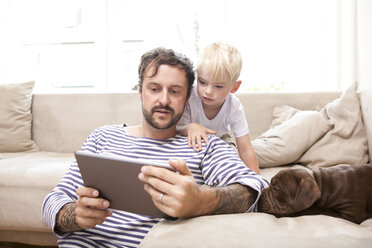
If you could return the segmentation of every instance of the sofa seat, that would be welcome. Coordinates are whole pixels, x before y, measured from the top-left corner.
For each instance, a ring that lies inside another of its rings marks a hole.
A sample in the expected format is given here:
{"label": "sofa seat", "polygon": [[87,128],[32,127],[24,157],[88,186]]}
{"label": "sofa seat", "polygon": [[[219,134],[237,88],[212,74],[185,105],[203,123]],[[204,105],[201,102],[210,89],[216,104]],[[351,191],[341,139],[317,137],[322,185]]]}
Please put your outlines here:
{"label": "sofa seat", "polygon": [[[343,219],[320,215],[276,218],[275,216],[263,213],[249,213],[247,214],[231,214],[211,216],[205,216],[184,220],[169,221],[165,220],[157,224],[147,235],[140,245],[141,248],[160,248],[172,246],[173,247],[249,247],[261,248],[268,247],[304,248],[323,247],[331,248],[350,247],[367,248],[371,247],[372,241],[372,219],[366,220],[359,225],[353,223]],[[223,235],[213,235],[220,232]],[[204,237],[210,237],[213,236],[213,239]]]}
{"label": "sofa seat", "polygon": [[72,153],[36,152],[30,153],[26,152],[16,153],[1,153],[0,164],[0,200],[1,204],[0,213],[0,229],[20,231],[33,230],[50,232],[49,228],[43,225],[40,220],[40,215],[42,203],[45,197],[60,179],[68,168],[74,158]]}

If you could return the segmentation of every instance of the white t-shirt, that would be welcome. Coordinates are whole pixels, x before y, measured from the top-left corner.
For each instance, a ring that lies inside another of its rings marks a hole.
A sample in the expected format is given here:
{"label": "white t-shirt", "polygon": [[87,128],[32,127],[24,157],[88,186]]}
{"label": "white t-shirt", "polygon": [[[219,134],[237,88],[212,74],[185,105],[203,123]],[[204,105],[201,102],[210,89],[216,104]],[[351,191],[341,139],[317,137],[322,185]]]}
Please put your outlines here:
{"label": "white t-shirt", "polygon": [[189,100],[186,104],[184,112],[182,117],[177,125],[177,130],[181,130],[185,128],[189,123],[195,122],[209,129],[211,129],[217,132],[216,135],[220,137],[227,133],[231,130],[236,138],[243,136],[249,133],[248,125],[246,120],[245,115],[244,109],[238,98],[234,94],[229,93],[219,112],[213,119],[209,120],[206,116],[203,109],[202,102],[197,93],[196,86],[192,90]]}

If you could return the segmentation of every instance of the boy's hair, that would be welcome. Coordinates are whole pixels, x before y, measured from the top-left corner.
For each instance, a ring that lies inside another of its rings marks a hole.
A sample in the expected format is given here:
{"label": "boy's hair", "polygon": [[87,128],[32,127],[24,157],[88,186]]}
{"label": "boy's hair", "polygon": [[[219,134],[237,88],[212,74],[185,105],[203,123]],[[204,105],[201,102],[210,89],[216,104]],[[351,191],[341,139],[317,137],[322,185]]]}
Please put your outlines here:
{"label": "boy's hair", "polygon": [[220,42],[216,42],[207,46],[204,50],[200,59],[197,71],[199,74],[201,67],[205,73],[209,75],[209,77],[212,81],[221,82],[227,81],[236,82],[239,78],[242,66],[242,59],[240,53],[238,49],[228,44]]}
{"label": "boy's hair", "polygon": [[152,77],[156,75],[158,71],[160,65],[164,64],[176,67],[183,71],[185,71],[188,82],[188,90],[187,97],[190,97],[192,87],[194,82],[195,76],[191,60],[182,54],[174,52],[172,49],[168,49],[160,47],[149,51],[142,55],[140,64],[138,69],[139,79],[139,89],[142,90],[142,85],[146,70],[150,66],[154,66],[154,70],[151,76]]}

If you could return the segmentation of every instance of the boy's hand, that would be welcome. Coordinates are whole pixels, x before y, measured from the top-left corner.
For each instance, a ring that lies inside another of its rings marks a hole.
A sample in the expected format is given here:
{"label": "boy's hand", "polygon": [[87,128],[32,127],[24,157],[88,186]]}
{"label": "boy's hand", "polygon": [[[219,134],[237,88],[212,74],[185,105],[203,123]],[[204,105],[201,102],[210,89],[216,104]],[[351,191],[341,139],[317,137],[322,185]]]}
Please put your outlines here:
{"label": "boy's hand", "polygon": [[196,123],[191,123],[187,126],[188,140],[188,146],[193,148],[195,152],[198,148],[199,151],[202,150],[202,139],[203,139],[207,146],[209,141],[208,142],[207,134],[215,134],[217,133],[213,130],[208,129],[203,126]]}

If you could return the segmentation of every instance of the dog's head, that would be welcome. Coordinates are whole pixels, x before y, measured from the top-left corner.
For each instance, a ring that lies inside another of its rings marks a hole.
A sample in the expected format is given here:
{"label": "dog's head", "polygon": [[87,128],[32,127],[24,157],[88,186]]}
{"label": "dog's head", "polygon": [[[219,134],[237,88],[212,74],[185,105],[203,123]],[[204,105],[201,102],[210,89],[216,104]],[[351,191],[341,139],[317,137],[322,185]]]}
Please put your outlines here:
{"label": "dog's head", "polygon": [[321,193],[317,184],[312,175],[304,169],[297,168],[295,169],[286,169],[281,171],[272,178],[269,187],[263,190],[258,207],[259,211],[273,214],[279,216],[284,216],[296,213],[302,210],[309,208],[314,202],[320,198]]}

